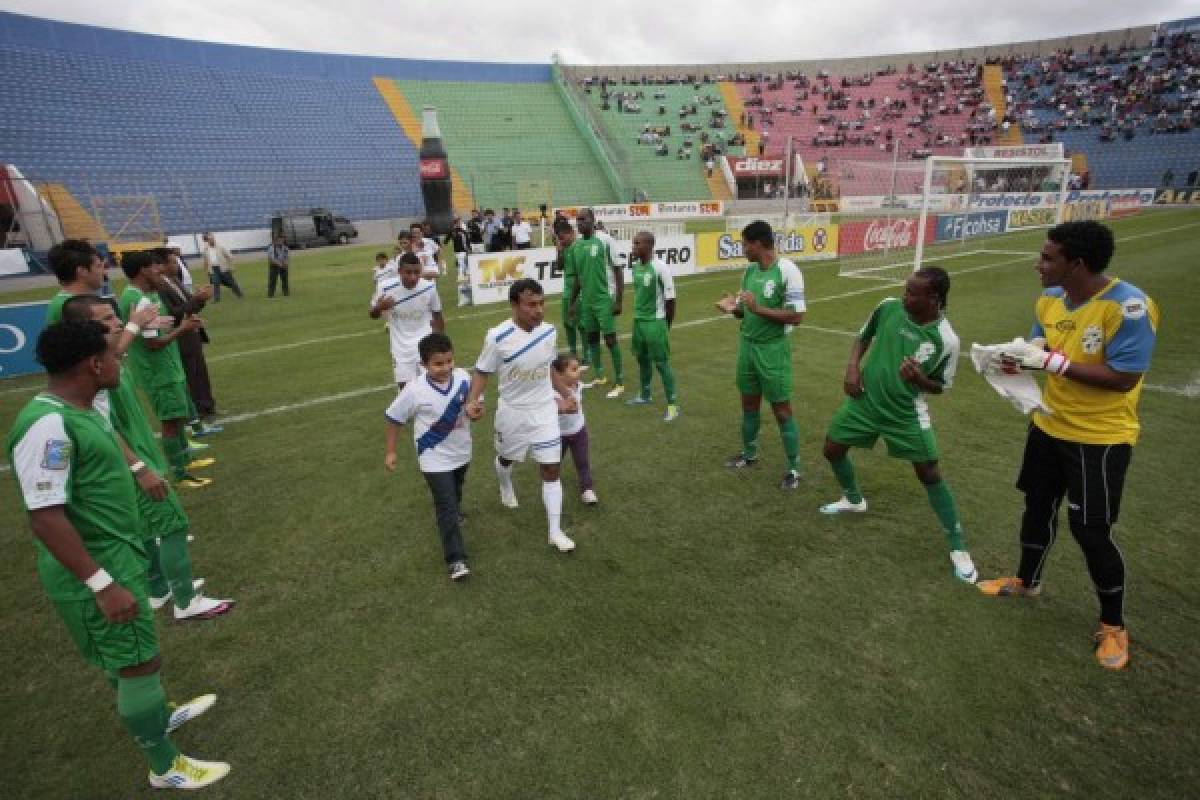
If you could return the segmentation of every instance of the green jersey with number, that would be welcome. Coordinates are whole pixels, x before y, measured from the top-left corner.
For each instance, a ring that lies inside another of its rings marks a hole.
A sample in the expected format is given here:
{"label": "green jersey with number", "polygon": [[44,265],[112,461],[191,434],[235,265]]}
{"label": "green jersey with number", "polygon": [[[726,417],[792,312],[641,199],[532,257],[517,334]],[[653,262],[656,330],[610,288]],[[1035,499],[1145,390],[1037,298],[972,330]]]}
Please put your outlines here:
{"label": "green jersey with number", "polygon": [[[158,328],[150,327],[142,331],[129,348],[128,358],[138,383],[148,391],[153,387],[173,384],[186,381],[177,342],[173,341],[164,347],[152,351],[146,344],[146,340],[164,335]],[[127,322],[132,312],[148,303],[157,308],[160,316],[171,316],[157,293],[144,293],[133,285],[126,287],[119,298],[118,307],[122,319]]]}
{"label": "green jersey with number", "polygon": [[609,265],[609,249],[607,244],[597,236],[590,238],[578,238],[565,253],[564,262],[564,274],[570,273],[574,275],[580,286],[580,299],[587,304],[601,300],[611,300],[608,277]]}
{"label": "green jersey with number", "polygon": [[638,320],[666,319],[666,301],[675,299],[675,286],[669,268],[655,257],[649,263],[633,262],[632,270],[634,293],[634,318]]}
{"label": "green jersey with number", "polygon": [[[143,578],[147,563],[140,535],[136,485],[108,418],[94,408],[78,409],[50,393],[38,394],[18,414],[5,446],[27,511],[62,506],[90,556],[117,581],[125,584]],[[38,574],[50,598],[57,601],[90,598],[92,592],[58,561],[40,541],[36,541]]]}
{"label": "green jersey with number", "polygon": [[929,426],[928,410],[922,392],[900,376],[901,363],[907,358],[913,358],[926,376],[948,388],[952,385],[960,349],[959,339],[946,319],[942,317],[925,325],[918,324],[911,319],[898,298],[885,298],[874,310],[858,335],[869,348],[862,371],[864,399],[879,415],[890,421],[902,423],[919,422],[923,428]]}
{"label": "green jersey with number", "polygon": [[[752,293],[758,306],[766,309],[777,310],[789,309],[800,312],[806,311],[803,279],[799,269],[789,259],[779,259],[766,270],[753,263],[745,270],[740,289]],[[744,315],[741,324],[741,337],[751,343],[769,342],[783,337],[790,333],[791,327],[765,318],[743,308]]]}

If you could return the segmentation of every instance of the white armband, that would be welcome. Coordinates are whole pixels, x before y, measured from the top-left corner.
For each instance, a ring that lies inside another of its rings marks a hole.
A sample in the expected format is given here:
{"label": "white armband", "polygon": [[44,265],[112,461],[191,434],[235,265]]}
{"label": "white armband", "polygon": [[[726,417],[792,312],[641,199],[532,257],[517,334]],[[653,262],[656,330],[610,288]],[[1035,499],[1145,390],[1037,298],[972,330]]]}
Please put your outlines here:
{"label": "white armband", "polygon": [[98,593],[109,587],[114,581],[110,574],[101,567],[90,577],[84,582],[93,593]]}

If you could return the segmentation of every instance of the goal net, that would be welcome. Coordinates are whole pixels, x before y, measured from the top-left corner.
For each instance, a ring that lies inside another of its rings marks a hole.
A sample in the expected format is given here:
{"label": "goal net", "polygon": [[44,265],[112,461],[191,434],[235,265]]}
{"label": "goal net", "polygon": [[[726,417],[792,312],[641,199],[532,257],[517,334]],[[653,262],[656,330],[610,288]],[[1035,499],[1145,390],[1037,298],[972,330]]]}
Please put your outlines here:
{"label": "goal net", "polygon": [[1064,159],[1019,159],[932,157],[916,162],[842,162],[835,177],[840,189],[839,276],[897,282],[922,266],[936,264],[949,270],[994,263],[1036,253],[1038,242],[1035,231],[1062,221],[1071,161]]}

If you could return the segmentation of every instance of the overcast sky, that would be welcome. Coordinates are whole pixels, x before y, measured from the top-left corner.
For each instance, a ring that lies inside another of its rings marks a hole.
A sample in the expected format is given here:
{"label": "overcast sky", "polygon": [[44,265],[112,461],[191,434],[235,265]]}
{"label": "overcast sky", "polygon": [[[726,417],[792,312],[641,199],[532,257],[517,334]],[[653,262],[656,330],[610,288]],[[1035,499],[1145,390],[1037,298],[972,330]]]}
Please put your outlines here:
{"label": "overcast sky", "polygon": [[506,2],[495,0],[461,0],[400,3],[377,0],[135,0],[101,3],[91,0],[0,0],[3,10],[67,21],[184,38],[277,48],[398,57],[546,63],[555,51],[569,64],[604,64],[744,62],[888,54],[1002,43],[1145,25],[1200,14],[1195,0],[809,0],[710,3],[703,0],[600,0],[596,2]]}

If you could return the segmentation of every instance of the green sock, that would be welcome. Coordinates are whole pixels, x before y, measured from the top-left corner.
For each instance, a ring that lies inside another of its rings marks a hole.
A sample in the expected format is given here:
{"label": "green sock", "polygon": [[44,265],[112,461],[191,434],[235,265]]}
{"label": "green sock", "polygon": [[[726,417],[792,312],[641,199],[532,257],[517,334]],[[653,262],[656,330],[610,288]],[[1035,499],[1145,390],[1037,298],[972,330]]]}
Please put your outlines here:
{"label": "green sock", "polygon": [[150,593],[152,597],[165,597],[170,590],[168,581],[161,567],[160,546],[156,538],[152,537],[144,541],[149,562],[148,575]]}
{"label": "green sock", "polygon": [[182,609],[187,607],[194,597],[193,574],[187,542],[187,531],[183,530],[163,537],[159,551],[161,570],[170,586],[175,606]]}
{"label": "green sock", "polygon": [[594,371],[595,379],[600,380],[604,379],[605,375],[600,343],[598,341],[594,343],[589,342],[587,348],[591,361],[591,365]]}
{"label": "green sock", "polygon": [[163,437],[162,444],[173,478],[177,480],[183,477],[186,473],[186,466],[188,462],[188,449],[186,434],[182,432],[173,437]]}
{"label": "green sock", "polygon": [[758,443],[757,439],[761,418],[760,411],[743,411],[742,429],[743,455],[747,460],[755,460],[758,455]]}
{"label": "green sock", "polygon": [[619,345],[619,343],[614,343],[609,349],[610,355],[613,363],[614,379],[616,384],[623,384],[623,359]]}
{"label": "green sock", "polygon": [[669,360],[663,360],[658,363],[658,369],[660,373],[664,387],[667,403],[673,405],[677,403],[677,396],[675,378]]}
{"label": "green sock", "polygon": [[166,735],[166,728],[169,717],[165,695],[158,672],[150,675],[131,678],[119,678],[117,690],[117,707],[120,718],[156,774],[162,774],[169,770],[179,752]]}
{"label": "green sock", "polygon": [[571,355],[578,357],[577,347],[578,341],[577,329],[572,325],[564,323],[564,327],[565,331],[568,348]]}
{"label": "green sock", "polygon": [[856,481],[855,470],[848,456],[836,461],[830,462],[836,478],[847,500],[853,503],[858,503],[862,501],[862,495]]}
{"label": "green sock", "polygon": [[944,480],[934,484],[925,486],[930,503],[941,524],[950,550],[965,550],[962,527],[959,518],[954,497]]}
{"label": "green sock", "polygon": [[653,373],[653,366],[648,358],[644,358],[639,355],[638,360],[640,388],[640,397],[648,401],[651,397],[651,385]]}
{"label": "green sock", "polygon": [[799,431],[794,417],[789,417],[786,421],[778,423],[783,446],[789,470],[799,471]]}

